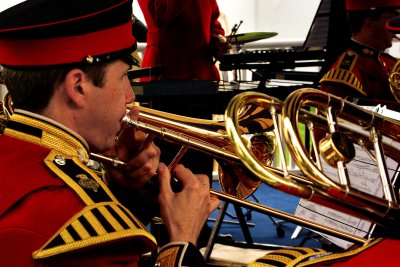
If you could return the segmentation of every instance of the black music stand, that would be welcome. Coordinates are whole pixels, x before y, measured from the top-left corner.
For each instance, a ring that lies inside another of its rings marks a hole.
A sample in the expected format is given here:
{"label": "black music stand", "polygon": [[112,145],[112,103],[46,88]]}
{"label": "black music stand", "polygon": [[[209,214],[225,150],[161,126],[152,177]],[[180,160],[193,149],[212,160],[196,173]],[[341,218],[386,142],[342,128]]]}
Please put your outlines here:
{"label": "black music stand", "polygon": [[[207,263],[209,261],[213,247],[214,247],[218,233],[220,230],[221,226],[224,221],[223,220],[224,217],[227,212],[228,204],[230,203],[226,202],[222,202],[220,209],[213,228],[209,239],[207,245],[206,249],[204,253],[204,257]],[[252,245],[253,241],[246,221],[243,213],[241,209],[238,205],[234,204],[233,205],[236,213],[247,244]]]}
{"label": "black music stand", "polygon": [[[270,247],[270,245],[265,245],[265,246],[258,244],[259,245],[254,244],[249,228],[250,227],[255,226],[255,224],[249,224],[246,220],[249,216],[251,211],[249,208],[245,216],[239,204],[232,203],[236,216],[231,215],[227,210],[229,203],[224,201],[219,209],[219,213],[218,214],[208,242],[203,256],[207,262],[210,260],[211,254],[214,246],[217,240],[219,232],[223,223],[230,223],[239,224],[242,230],[245,240],[247,247]],[[281,221],[277,221],[269,215],[267,215],[271,220],[276,227],[278,237],[283,237],[285,232],[281,225]],[[238,220],[238,222],[226,221],[224,219],[225,215]],[[250,196],[258,203],[260,203],[254,194]],[[235,245],[234,243],[231,245]]]}

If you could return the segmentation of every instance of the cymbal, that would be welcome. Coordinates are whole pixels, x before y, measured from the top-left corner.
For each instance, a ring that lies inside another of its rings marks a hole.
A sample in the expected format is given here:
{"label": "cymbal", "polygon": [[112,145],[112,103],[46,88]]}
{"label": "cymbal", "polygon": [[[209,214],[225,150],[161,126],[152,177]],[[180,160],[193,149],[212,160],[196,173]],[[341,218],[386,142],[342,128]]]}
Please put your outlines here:
{"label": "cymbal", "polygon": [[277,35],[279,33],[275,32],[248,32],[250,33],[246,33],[231,35],[226,36],[227,40],[231,40],[228,42],[231,44],[242,44],[246,43],[260,40],[273,37]]}

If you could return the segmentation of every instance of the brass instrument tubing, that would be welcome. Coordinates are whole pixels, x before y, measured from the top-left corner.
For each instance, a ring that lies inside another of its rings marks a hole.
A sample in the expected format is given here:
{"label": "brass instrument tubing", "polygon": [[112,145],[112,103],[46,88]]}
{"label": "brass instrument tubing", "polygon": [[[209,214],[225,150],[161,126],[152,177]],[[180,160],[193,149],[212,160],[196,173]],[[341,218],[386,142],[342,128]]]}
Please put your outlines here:
{"label": "brass instrument tubing", "polygon": [[358,144],[370,158],[372,160],[377,164],[377,162],[376,158],[371,152],[368,148],[366,148],[364,141],[360,139],[357,143],[358,143]]}
{"label": "brass instrument tubing", "polygon": [[[264,214],[270,215],[279,219],[286,220],[303,227],[315,229],[317,231],[331,235],[351,242],[364,244],[369,241],[363,238],[352,235],[320,224],[297,217],[289,213],[284,212],[256,203],[245,200],[242,200],[234,196],[221,192],[211,189],[209,193],[219,198],[219,199],[223,201],[228,201],[232,203],[237,203],[244,207],[257,211]],[[100,155],[95,153],[90,154],[95,158],[105,160],[111,163],[115,166],[123,166],[127,163],[112,158]],[[172,161],[169,167],[172,167]],[[188,149],[185,146],[184,149]],[[116,163],[116,165],[113,164]]]}
{"label": "brass instrument tubing", "polygon": [[380,136],[377,132],[375,128],[376,127],[371,127],[370,131],[371,137],[372,143],[373,141],[376,157],[376,163],[378,167],[379,172],[382,185],[382,189],[385,197],[389,202],[397,203],[394,190],[390,183],[390,179],[389,177],[385,159],[383,154],[380,152],[384,150],[383,149]]}
{"label": "brass instrument tubing", "polygon": [[270,112],[271,115],[273,120],[273,124],[275,125],[274,129],[273,129],[276,136],[276,139],[278,144],[279,152],[282,158],[281,162],[281,166],[283,170],[283,174],[285,178],[286,177],[288,176],[288,170],[286,162],[285,154],[283,148],[283,146],[281,140],[281,135],[279,129],[280,125],[278,122],[277,117],[276,110],[274,105],[271,105]]}
{"label": "brass instrument tubing", "polygon": [[148,134],[148,135],[145,140],[141,145],[136,153],[136,155],[140,153],[140,151],[141,153],[143,149],[154,140],[155,136],[152,134]]}
{"label": "brass instrument tubing", "polygon": [[176,166],[184,155],[188,149],[188,147],[186,146],[182,146],[180,150],[179,150],[177,154],[171,162],[168,167],[168,168],[171,172]]}
{"label": "brass instrument tubing", "polygon": [[[236,154],[232,153],[223,153],[227,152],[216,145],[200,142],[202,144],[197,144],[198,139],[192,138],[190,134],[188,135],[168,129],[168,127],[162,126],[158,126],[140,121],[132,121],[129,116],[125,116],[128,118],[124,118],[122,123],[126,126],[132,127],[150,134],[154,134],[161,138],[165,137],[171,141],[172,140],[182,145],[192,148],[200,148],[199,150],[227,160],[232,160],[237,163],[240,160]],[[350,241],[350,242],[363,243],[367,242],[365,238],[356,237],[325,226],[321,226],[313,222],[302,219],[291,214],[272,209],[261,205],[240,199],[234,196],[212,190],[210,193],[216,196],[220,199],[224,201],[226,200],[235,203],[239,203],[243,206],[252,208],[263,213],[272,213],[273,216],[292,221],[298,225],[317,230],[318,231]],[[300,176],[291,173],[290,181],[293,177],[296,181],[301,181],[301,184],[306,185],[312,184],[312,182]],[[266,170],[268,170],[276,175],[281,174],[282,176],[282,170],[276,169],[269,166],[264,166]],[[307,185],[305,188],[301,187],[300,190],[307,190]],[[286,179],[282,179],[282,181],[286,186]],[[310,193],[315,191],[309,187]],[[115,159],[111,159],[111,163],[115,161]],[[157,119],[154,123],[158,124]],[[160,117],[158,120],[163,120]]]}
{"label": "brass instrument tubing", "polygon": [[191,138],[187,135],[177,132],[161,127],[156,126],[146,123],[139,121],[134,121],[127,116],[125,116],[122,121],[125,127],[133,127],[137,129],[145,132],[154,134],[158,136],[162,139],[166,139],[172,141],[174,141],[182,145],[197,149],[204,152],[217,156],[224,158],[227,158],[232,161],[239,162],[239,159],[232,153],[228,153],[227,151],[223,151],[217,146],[210,146],[210,144],[197,139]]}
{"label": "brass instrument tubing", "polygon": [[[326,94],[316,89],[304,88],[298,90],[287,97],[285,101],[285,105],[282,114],[284,118],[284,122],[288,121],[284,128],[285,138],[292,137],[291,139],[299,138],[291,125],[297,126],[299,114],[304,103],[308,106],[313,106],[322,110],[326,110],[325,99],[329,98],[331,103],[335,106],[346,103],[340,116],[344,119],[361,127],[371,126],[372,118],[375,123],[373,125],[381,134],[398,141],[400,136],[393,134],[400,126],[398,122],[384,117],[379,114],[375,114],[351,103],[345,102],[341,98]],[[361,214],[367,214],[367,220],[373,219],[372,221],[376,223],[390,224],[397,220],[400,207],[390,202],[386,199],[369,194],[350,187],[340,187],[316,167],[314,162],[302,151],[303,147],[297,146],[290,144],[288,147],[292,153],[298,154],[300,158],[296,158],[300,168],[308,178],[315,182],[316,186],[323,189],[327,187],[330,191],[323,191],[329,194],[338,190],[342,195],[338,197],[335,192],[334,197],[344,204],[349,205],[353,211],[361,212]],[[399,158],[398,153],[387,146],[385,146],[394,158],[397,162]],[[357,133],[353,131],[355,138]],[[379,214],[375,219],[372,218]],[[373,147],[373,143],[369,144]],[[366,218],[364,216],[359,218]],[[369,138],[364,140],[368,141]]]}
{"label": "brass instrument tubing", "polygon": [[95,158],[96,159],[106,161],[110,163],[115,167],[119,166],[122,167],[126,165],[126,163],[122,161],[117,158],[114,158],[110,157],[95,153],[90,153],[91,157]]}
{"label": "brass instrument tubing", "polygon": [[211,189],[210,193],[216,196],[221,200],[237,203],[244,207],[255,210],[261,213],[268,214],[274,217],[284,220],[293,222],[293,223],[307,228],[311,228],[317,231],[324,233],[343,239],[347,241],[356,243],[360,244],[364,244],[368,242],[368,240],[364,238],[352,235],[348,233],[335,229],[319,224],[315,222],[304,219],[282,211],[278,210],[253,202],[245,200],[241,200],[235,197],[228,194],[217,191]]}
{"label": "brass instrument tubing", "polygon": [[[340,185],[341,184],[345,186],[349,186],[350,185],[350,181],[346,166],[344,162],[342,161],[338,161],[337,163],[337,167]],[[337,131],[338,131],[338,124],[332,107],[331,106],[327,108],[327,119],[329,126],[329,132],[332,134]]]}
{"label": "brass instrument tubing", "polygon": [[317,166],[321,171],[322,169],[322,165],[320,157],[319,149],[316,142],[314,134],[314,125],[312,122],[308,122],[307,124],[307,128],[308,128],[311,141],[312,145],[312,147],[313,151]]}

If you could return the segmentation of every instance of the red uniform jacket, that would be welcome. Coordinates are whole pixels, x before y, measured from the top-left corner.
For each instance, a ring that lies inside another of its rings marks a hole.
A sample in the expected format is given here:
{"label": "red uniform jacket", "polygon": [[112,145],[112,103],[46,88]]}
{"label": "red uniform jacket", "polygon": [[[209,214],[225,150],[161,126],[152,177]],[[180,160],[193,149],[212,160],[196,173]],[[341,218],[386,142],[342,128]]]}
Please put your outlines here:
{"label": "red uniform jacket", "polygon": [[[219,14],[219,9],[215,0],[186,0],[182,1],[176,0],[138,0],[148,26],[147,43],[142,64],[142,68],[163,65],[163,71],[160,77],[154,77],[151,79],[174,80],[185,80],[192,79],[217,81],[220,79],[218,71],[213,61],[212,47],[218,35],[224,35],[224,31],[221,26],[218,20]],[[149,80],[146,78],[141,81]]]}
{"label": "red uniform jacket", "polygon": [[[155,244],[150,235],[140,224],[133,223],[139,227],[121,229],[124,222],[119,223],[114,222],[111,227],[105,222],[103,226],[93,227],[93,215],[109,211],[122,206],[108,193],[103,194],[106,190],[100,179],[89,179],[84,165],[70,163],[70,170],[59,171],[57,164],[47,160],[52,152],[61,153],[61,147],[65,148],[64,152],[72,151],[76,148],[84,148],[79,140],[65,132],[47,124],[42,129],[35,124],[27,125],[20,120],[7,123],[8,127],[0,137],[0,178],[1,182],[0,191],[0,265],[5,267],[10,266],[123,266],[136,266],[145,246],[151,245],[144,250],[155,249]],[[81,182],[75,182],[64,174],[71,171],[80,173],[71,177],[79,178]],[[99,194],[110,200],[103,206]],[[95,207],[89,212],[82,212],[91,206]],[[105,215],[106,219],[119,217]],[[90,197],[86,197],[86,189],[89,193]],[[69,137],[62,140],[63,135]],[[60,231],[65,225],[66,229]],[[80,183],[82,187],[76,186]]]}

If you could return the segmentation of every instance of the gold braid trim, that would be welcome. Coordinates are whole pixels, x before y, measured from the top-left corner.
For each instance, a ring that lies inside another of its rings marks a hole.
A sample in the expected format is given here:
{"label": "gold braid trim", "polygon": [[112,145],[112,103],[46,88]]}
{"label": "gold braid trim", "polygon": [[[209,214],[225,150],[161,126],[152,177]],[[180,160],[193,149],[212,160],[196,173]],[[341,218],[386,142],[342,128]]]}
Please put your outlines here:
{"label": "gold braid trim", "polygon": [[159,251],[155,265],[155,267],[173,267],[194,266],[207,266],[203,256],[199,251],[193,244],[186,242],[172,242],[163,246]]}
{"label": "gold braid trim", "polygon": [[355,75],[350,71],[338,68],[339,69],[334,69],[327,72],[320,81],[321,82],[334,82],[343,84],[355,89],[363,95],[365,96],[367,95],[363,90],[361,83]]}
{"label": "gold braid trim", "polygon": [[304,247],[297,247],[299,248],[283,249],[279,249],[267,254],[261,258],[257,259],[256,261],[252,262],[247,265],[249,267],[267,267],[284,266],[291,267],[295,266],[300,262],[313,256],[324,254],[327,252],[321,249],[308,248]]}
{"label": "gold braid trim", "polygon": [[383,240],[383,238],[377,238],[358,248],[340,253],[335,253],[331,254],[321,257],[309,260],[309,261],[299,264],[298,267],[309,266],[319,263],[334,261],[334,260],[346,258],[356,255],[373,246],[377,244]]}
{"label": "gold braid trim", "polygon": [[324,75],[320,81],[320,83],[325,82],[331,82],[340,83],[353,88],[365,96],[368,95],[364,91],[361,83],[358,78],[354,75],[353,70],[358,59],[359,55],[351,51],[343,53],[337,63],[336,67],[330,70]]}
{"label": "gold braid trim", "polygon": [[8,128],[5,128],[4,133],[6,135],[45,147],[58,150],[65,154],[72,156],[78,156],[86,161],[87,161],[89,157],[87,150],[80,141],[68,132],[66,130],[58,128],[52,125],[48,122],[42,121],[31,117],[16,113],[14,113],[11,117],[10,121],[19,123],[33,127],[42,131],[41,137],[36,136],[21,131]]}
{"label": "gold braid trim", "polygon": [[64,253],[116,240],[134,238],[144,243],[145,248],[143,252],[147,249],[154,249],[156,243],[155,239],[144,227],[126,208],[119,204],[112,202],[104,203],[104,202],[87,206],[80,212],[73,217],[49,239],[49,241],[38,250],[33,253],[33,258],[38,259],[45,258]]}
{"label": "gold braid trim", "polygon": [[249,263],[246,267],[274,267],[278,266],[293,267],[299,267],[310,266],[321,263],[328,263],[338,259],[341,259],[350,257],[360,253],[365,250],[378,243],[382,240],[380,237],[379,239],[375,239],[370,242],[359,248],[347,251],[340,253],[333,253],[327,252],[321,249],[317,249],[301,247],[289,249],[279,249],[267,254],[253,262]]}
{"label": "gold braid trim", "polygon": [[176,261],[179,254],[180,247],[171,247],[164,250],[158,255],[157,260],[156,266],[167,267],[176,267]]}

